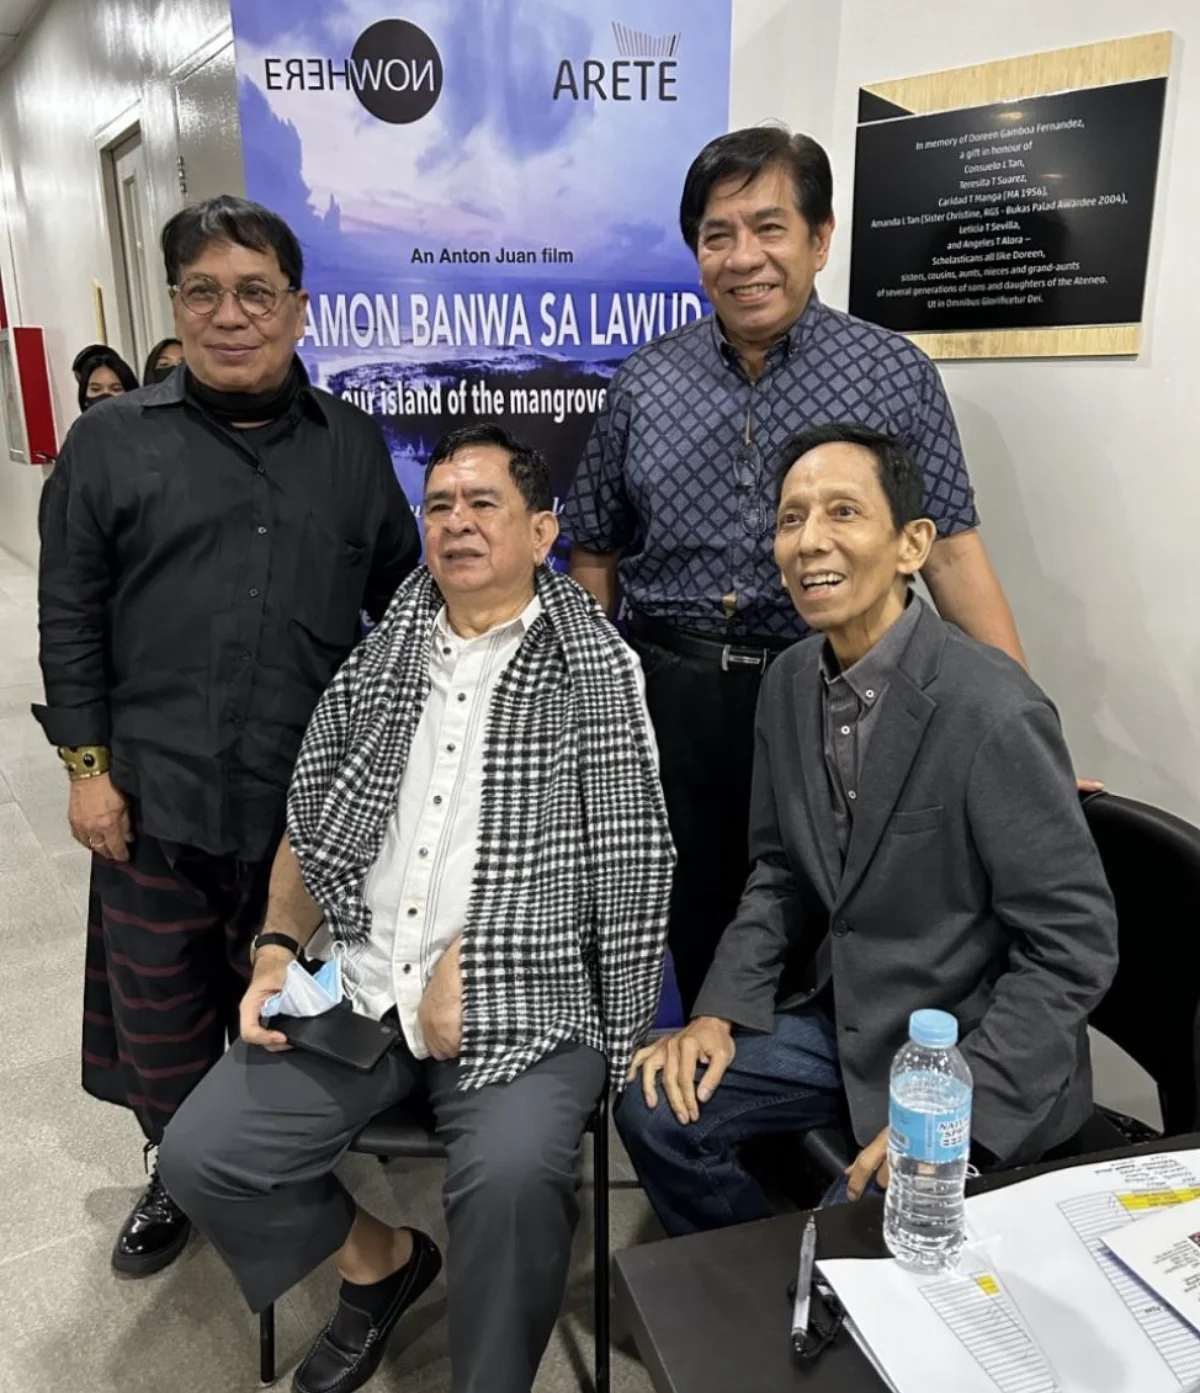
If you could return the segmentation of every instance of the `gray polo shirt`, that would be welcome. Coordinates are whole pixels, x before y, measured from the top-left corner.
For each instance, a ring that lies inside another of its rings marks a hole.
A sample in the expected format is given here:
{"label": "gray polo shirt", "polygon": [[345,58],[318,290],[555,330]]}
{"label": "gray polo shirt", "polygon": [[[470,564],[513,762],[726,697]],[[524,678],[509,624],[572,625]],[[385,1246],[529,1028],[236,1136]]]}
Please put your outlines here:
{"label": "gray polo shirt", "polygon": [[902,616],[890,627],[872,649],[848,670],[842,672],[827,642],[821,656],[825,762],[829,781],[837,841],[844,861],[850,838],[854,812],[869,742],[879,719],[879,712],[894,673],[906,649],[919,617],[922,601],[913,594]]}

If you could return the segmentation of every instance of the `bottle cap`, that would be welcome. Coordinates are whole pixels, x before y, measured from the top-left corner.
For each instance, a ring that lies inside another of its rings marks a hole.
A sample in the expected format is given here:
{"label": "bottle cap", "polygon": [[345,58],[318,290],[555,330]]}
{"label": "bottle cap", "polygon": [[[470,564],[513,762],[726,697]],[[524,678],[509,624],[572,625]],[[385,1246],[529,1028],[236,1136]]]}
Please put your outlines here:
{"label": "bottle cap", "polygon": [[932,1009],[924,1009],[913,1012],[910,1017],[909,1025],[910,1039],[918,1045],[934,1048],[954,1046],[958,1038],[958,1024],[954,1016],[944,1011]]}

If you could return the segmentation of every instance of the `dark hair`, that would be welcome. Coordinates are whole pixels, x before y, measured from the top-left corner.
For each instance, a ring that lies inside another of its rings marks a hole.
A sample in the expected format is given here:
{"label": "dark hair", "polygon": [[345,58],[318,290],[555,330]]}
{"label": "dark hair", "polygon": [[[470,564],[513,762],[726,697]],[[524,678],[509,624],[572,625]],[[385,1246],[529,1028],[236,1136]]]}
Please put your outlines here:
{"label": "dark hair", "polygon": [[112,349],[103,345],[90,345],[79,353],[73,363],[72,369],[78,383],[78,401],[80,412],[86,410],[88,383],[93,372],[100,367],[107,367],[115,373],[126,392],[136,391],[140,385],[135,374],[126,362]]}
{"label": "dark hair", "polygon": [[796,206],[812,231],[829,221],[832,214],[832,174],[828,157],[823,147],[806,134],[791,134],[784,125],[761,125],[728,133],[711,140],[693,161],[685,179],[679,214],[682,237],[694,255],[697,251],[700,225],[712,190],[717,183],[741,175],[744,187],[771,166],[781,166],[790,176],[794,185]]}
{"label": "dark hair", "polygon": [[298,239],[284,220],[261,205],[244,199],[223,195],[185,208],[170,218],[162,230],[161,243],[168,285],[178,284],[182,267],[197,260],[207,247],[216,242],[226,242],[260,252],[273,251],[291,288],[300,289],[303,278],[303,254]]}
{"label": "dark hair", "polygon": [[84,368],[88,361],[98,355],[112,352],[107,345],[97,343],[88,345],[81,349],[73,360],[71,370],[77,381],[82,380]]}
{"label": "dark hair", "polygon": [[836,443],[846,443],[867,449],[875,457],[879,482],[889,504],[895,530],[900,531],[906,524],[924,516],[924,480],[921,468],[901,443],[893,437],[868,427],[850,423],[839,423],[808,428],[792,435],[781,450],[777,466],[776,495],[777,505],[781,498],[783,486],[789,471],[803,456],[819,446]]}
{"label": "dark hair", "polygon": [[434,468],[465,448],[475,445],[496,446],[508,452],[510,476],[529,510],[536,512],[552,510],[554,502],[548,464],[540,451],[521,442],[496,422],[481,422],[457,428],[445,435],[436,445],[427,465],[424,478],[426,487]]}
{"label": "dark hair", "polygon": [[163,351],[171,345],[181,345],[181,341],[173,335],[160,341],[152,348],[145,362],[142,379],[142,385],[149,385],[156,380],[154,376],[156,362]]}

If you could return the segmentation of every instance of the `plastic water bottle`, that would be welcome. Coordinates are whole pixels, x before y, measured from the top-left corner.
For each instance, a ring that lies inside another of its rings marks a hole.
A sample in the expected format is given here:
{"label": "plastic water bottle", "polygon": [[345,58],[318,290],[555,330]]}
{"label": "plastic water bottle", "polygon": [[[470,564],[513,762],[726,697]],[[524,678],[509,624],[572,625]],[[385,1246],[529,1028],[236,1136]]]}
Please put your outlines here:
{"label": "plastic water bottle", "polygon": [[884,1236],[888,1249],[902,1266],[921,1273],[940,1273],[956,1267],[965,1236],[964,1189],[969,1156],[972,1085],[970,1070],[957,1048],[958,1024],[953,1016],[940,1010],[918,1010],[910,1016],[910,1040],[896,1055],[890,1077],[889,1134],[888,1158],[890,1177],[886,1193]]}

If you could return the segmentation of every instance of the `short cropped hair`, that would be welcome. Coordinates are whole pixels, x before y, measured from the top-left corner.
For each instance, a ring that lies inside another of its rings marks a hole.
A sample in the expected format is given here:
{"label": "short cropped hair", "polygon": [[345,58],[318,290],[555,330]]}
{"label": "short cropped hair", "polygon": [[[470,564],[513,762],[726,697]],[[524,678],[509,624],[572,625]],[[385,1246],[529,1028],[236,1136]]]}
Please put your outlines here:
{"label": "short cropped hair", "polygon": [[784,483],[792,467],[807,453],[825,444],[844,443],[859,446],[871,452],[875,459],[879,482],[889,504],[895,530],[899,532],[905,525],[924,516],[924,477],[919,465],[905,447],[894,437],[865,426],[851,423],[837,423],[808,428],[792,435],[782,448],[778,459],[776,483],[776,504],[781,501]]}
{"label": "short cropped hair", "polygon": [[829,159],[823,147],[806,134],[791,134],[784,125],[761,125],[727,133],[712,140],[693,161],[685,179],[679,214],[682,237],[694,255],[697,251],[700,226],[714,185],[741,175],[744,188],[769,167],[779,166],[789,174],[794,185],[796,206],[812,232],[829,221],[832,215],[833,184]]}
{"label": "short cropped hair", "polygon": [[535,512],[552,511],[554,501],[547,461],[540,451],[517,440],[511,433],[495,422],[480,422],[458,428],[445,435],[435,447],[426,467],[424,479],[426,488],[433,469],[465,448],[478,445],[499,447],[507,452],[511,478],[529,510]]}
{"label": "short cropped hair", "polygon": [[284,219],[259,204],[227,194],[183,208],[170,219],[162,229],[161,244],[168,285],[178,285],[182,267],[196,261],[211,244],[225,242],[263,253],[273,251],[291,289],[301,289],[303,282],[303,254],[298,240]]}

